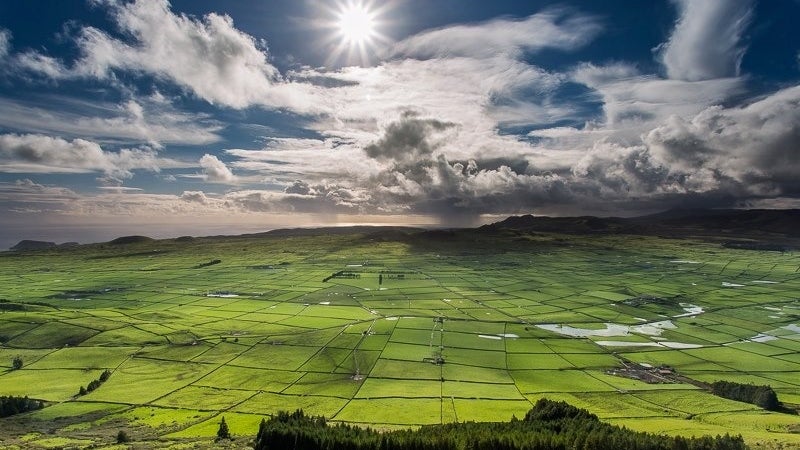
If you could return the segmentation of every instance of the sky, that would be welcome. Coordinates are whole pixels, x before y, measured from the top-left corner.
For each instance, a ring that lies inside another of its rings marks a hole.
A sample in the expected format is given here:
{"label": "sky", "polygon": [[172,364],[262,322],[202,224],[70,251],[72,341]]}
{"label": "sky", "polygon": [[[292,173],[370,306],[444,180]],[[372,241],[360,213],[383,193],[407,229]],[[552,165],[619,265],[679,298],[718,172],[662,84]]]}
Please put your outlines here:
{"label": "sky", "polygon": [[513,214],[633,216],[677,208],[786,208],[800,204],[800,0],[535,1],[431,0],[245,0],[230,2],[203,0],[28,0],[0,3],[0,249],[23,239],[93,242],[133,233],[157,237],[243,233],[282,227],[367,223],[467,227]]}

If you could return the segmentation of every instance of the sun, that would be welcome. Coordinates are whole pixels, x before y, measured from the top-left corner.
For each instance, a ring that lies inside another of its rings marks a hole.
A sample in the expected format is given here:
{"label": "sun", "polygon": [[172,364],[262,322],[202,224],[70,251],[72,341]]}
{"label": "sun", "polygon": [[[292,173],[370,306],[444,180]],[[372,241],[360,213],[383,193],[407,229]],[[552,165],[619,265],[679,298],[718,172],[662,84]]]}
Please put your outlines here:
{"label": "sun", "polygon": [[387,26],[391,26],[390,16],[396,2],[391,0],[334,0],[321,10],[326,17],[318,22],[327,32],[322,41],[327,51],[326,65],[369,65],[375,60],[378,53],[389,46],[392,41],[385,33]]}
{"label": "sun", "polygon": [[340,12],[337,23],[339,31],[345,41],[349,44],[361,45],[371,41],[375,33],[375,22],[374,13],[368,10],[366,6],[358,4],[349,4]]}

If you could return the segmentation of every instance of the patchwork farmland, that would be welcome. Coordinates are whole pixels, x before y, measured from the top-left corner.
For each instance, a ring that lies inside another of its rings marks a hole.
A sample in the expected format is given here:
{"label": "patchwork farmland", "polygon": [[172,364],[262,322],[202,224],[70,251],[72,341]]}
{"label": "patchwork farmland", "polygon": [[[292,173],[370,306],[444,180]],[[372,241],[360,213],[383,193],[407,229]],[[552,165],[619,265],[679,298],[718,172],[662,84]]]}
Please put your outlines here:
{"label": "patchwork farmland", "polygon": [[[637,430],[686,435],[741,434],[752,447],[800,446],[800,417],[711,395],[703,386],[718,380],[771,386],[788,409],[800,403],[800,257],[797,253],[726,248],[715,242],[638,236],[532,234],[514,238],[465,232],[434,239],[415,232],[356,231],[337,235],[273,235],[227,238],[203,238],[90,245],[66,249],[0,255],[0,396],[25,396],[46,402],[44,409],[0,420],[0,446],[12,448],[110,445],[118,430],[125,429],[134,441],[165,448],[213,439],[222,416],[242,447],[254,436],[261,419],[280,410],[301,410],[330,420],[387,429],[464,421],[504,421],[523,416],[539,398],[563,400],[597,414],[603,420]],[[77,393],[108,369],[109,379],[83,396]]]}

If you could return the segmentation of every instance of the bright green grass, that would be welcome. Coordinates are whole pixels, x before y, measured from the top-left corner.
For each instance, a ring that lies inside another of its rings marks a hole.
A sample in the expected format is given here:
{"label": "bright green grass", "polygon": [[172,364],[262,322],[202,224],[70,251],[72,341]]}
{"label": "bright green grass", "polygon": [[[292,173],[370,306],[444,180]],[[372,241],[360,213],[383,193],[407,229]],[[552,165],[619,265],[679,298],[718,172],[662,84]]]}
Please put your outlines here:
{"label": "bright green grass", "polygon": [[214,388],[198,386],[187,386],[171,393],[153,402],[154,405],[169,407],[202,410],[221,410],[228,409],[239,403],[240,403],[256,394],[256,392]]}
{"label": "bright green grass", "polygon": [[110,348],[96,347],[72,347],[58,350],[51,353],[27,367],[31,369],[55,369],[60,368],[83,369],[102,369],[107,368],[112,369],[118,366],[130,356],[138,350],[137,348],[123,347]]}
{"label": "bright green grass", "polygon": [[362,385],[363,381],[353,378],[352,374],[326,373],[308,373],[280,392],[287,394],[301,395],[324,396],[346,398],[352,398]]}
{"label": "bright green grass", "polygon": [[483,383],[513,383],[513,380],[506,369],[500,369],[459,365],[451,363],[446,363],[442,368],[441,372],[444,379],[450,381],[463,381]]}
{"label": "bright green grass", "polygon": [[7,342],[7,345],[14,347],[27,348],[53,348],[68,345],[72,346],[77,345],[97,334],[97,331],[86,328],[65,323],[55,322],[49,322],[38,326],[24,333],[16,335],[14,338]]}
{"label": "bright green grass", "polygon": [[222,366],[199,379],[192,384],[200,386],[214,387],[224,389],[233,389],[259,391],[279,392],[288,387],[298,379],[303,376],[303,372],[284,371],[227,366]]}
{"label": "bright green grass", "polygon": [[611,392],[617,389],[600,379],[593,374],[579,370],[516,370],[511,372],[513,378],[520,391],[524,393],[569,392]]}
{"label": "bright green grass", "polygon": [[314,347],[306,347],[287,345],[258,344],[245,352],[230,362],[231,365],[255,368],[260,368],[290,370],[297,370],[320,350]]}
{"label": "bright green grass", "polygon": [[135,425],[141,425],[157,429],[163,433],[169,433],[201,421],[214,414],[212,412],[184,409],[154,407],[138,407],[110,416],[109,419],[121,419],[126,420]]}
{"label": "bright green grass", "polygon": [[13,396],[26,396],[51,401],[65,401],[78,394],[80,387],[99,377],[101,370],[68,369],[55,369],[39,370],[23,368],[0,375],[0,395]]}
{"label": "bright green grass", "polygon": [[[741,433],[752,443],[797,444],[797,416],[769,414],[749,405],[713,397],[689,383],[650,384],[605,373],[625,361],[673,366],[680,374],[708,383],[719,379],[772,385],[785,402],[800,403],[800,335],[789,326],[799,324],[800,254],[725,249],[712,242],[625,236],[559,236],[542,234],[515,241],[484,237],[427,243],[378,241],[352,235],[201,239],[190,245],[167,241],[120,247],[95,246],[10,257],[0,253],[0,291],[9,301],[53,304],[0,313],[0,395],[11,394],[64,402],[34,413],[29,417],[59,421],[58,434],[69,440],[102,435],[105,443],[127,422],[140,435],[165,445],[193,445],[194,439],[214,437],[222,413],[235,436],[253,436],[263,415],[299,408],[331,419],[387,428],[467,420],[503,420],[522,416],[540,396],[566,400],[622,425],[657,432],[695,434]],[[632,331],[626,335],[574,338],[537,328],[536,324],[557,324],[604,331],[609,323],[630,327],[669,319],[677,328],[664,330],[659,338]],[[705,309],[698,316],[675,318],[685,310],[677,304],[626,305],[623,301],[641,294],[668,297],[683,294],[682,300]],[[649,344],[662,341],[701,344],[699,349],[675,349],[647,346],[600,346],[595,341]],[[70,398],[105,368],[114,369],[110,379],[95,391],[74,401]],[[339,270],[360,271],[362,278],[321,280]],[[385,277],[380,290],[376,277],[380,270],[403,271],[405,279]],[[760,332],[780,337],[768,343],[743,342]],[[422,361],[441,352],[445,362],[441,366]],[[10,371],[13,357],[23,357],[23,370]],[[69,300],[69,291],[91,291],[80,300]],[[202,269],[191,268],[214,258],[224,262]],[[52,438],[32,431],[30,442]],[[743,284],[741,288],[723,287],[723,282]],[[757,284],[753,280],[774,280],[779,284]],[[680,260],[701,261],[697,264],[674,263]],[[235,297],[206,296],[226,292]]]}
{"label": "bright green grass", "polygon": [[47,355],[53,353],[56,349],[27,349],[5,348],[0,348],[0,366],[4,369],[11,369],[14,358],[18,357],[22,359],[24,366],[27,365],[33,364]]}
{"label": "bright green grass", "polygon": [[101,387],[85,396],[85,400],[138,404],[144,404],[166,395],[193,382],[212,370],[213,366],[196,363],[170,362],[142,359],[131,359],[114,371],[111,377]]}
{"label": "bright green grass", "polygon": [[87,415],[91,414],[96,415],[102,414],[104,415],[114,413],[128,408],[127,406],[114,404],[79,401],[68,401],[56,404],[31,413],[29,417],[36,420],[45,421],[51,421],[56,419]]}
{"label": "bright green grass", "polygon": [[303,409],[307,413],[313,415],[320,415],[328,417],[333,417],[349,400],[334,397],[306,395],[288,395],[269,393],[260,393],[233,408],[233,411],[259,414],[265,411],[293,411],[296,409]]}
{"label": "bright green grass", "polygon": [[169,342],[164,336],[131,326],[121,328],[102,332],[82,342],[81,345],[86,347],[91,346],[127,346],[134,345],[138,346],[151,345],[163,345]]}
{"label": "bright green grass", "polygon": [[472,349],[456,348],[446,347],[443,353],[444,358],[448,362],[455,364],[467,365],[485,368],[491,368],[502,369],[506,368],[506,354],[502,351],[476,350]]}
{"label": "bright green grass", "polygon": [[253,435],[252,430],[257,430],[259,424],[264,417],[261,415],[226,412],[223,414],[217,415],[183,429],[166,435],[165,437],[169,439],[178,439],[202,437],[212,438],[216,436],[222,417],[224,417],[229,429],[230,434],[244,439],[248,438]]}
{"label": "bright green grass", "polygon": [[514,384],[495,384],[476,382],[447,381],[441,384],[441,394],[443,397],[503,400],[525,400],[525,398]]}
{"label": "bright green grass", "polygon": [[434,399],[422,398],[378,398],[376,399],[356,399],[351,401],[333,419],[348,422],[383,424],[414,425],[423,424],[441,423],[441,402],[439,398]]}
{"label": "bright green grass", "polygon": [[709,393],[695,390],[691,391],[682,391],[675,390],[671,391],[652,391],[635,393],[636,397],[651,403],[692,415],[717,412],[744,411],[760,411],[759,407],[746,403],[733,401],[715,396]]}
{"label": "bright green grass", "polygon": [[[397,343],[389,342],[384,348],[381,354],[381,358],[393,360],[398,360],[413,361],[417,362],[422,361],[425,357],[430,357],[432,353],[431,348],[427,345],[420,345]],[[434,352],[438,349],[434,348]]]}
{"label": "bright green grass", "polygon": [[[386,359],[379,359],[370,373],[370,376],[381,378],[414,379],[421,379],[438,380],[441,376],[443,370],[448,370],[453,365],[446,365],[442,368],[429,363],[418,361],[402,361]],[[458,365],[455,369],[458,370]]]}
{"label": "bright green grass", "polygon": [[368,399],[389,397],[408,398],[439,398],[442,394],[442,384],[440,381],[420,380],[405,380],[387,379],[369,378],[363,383],[356,396],[357,398]]}
{"label": "bright green grass", "polygon": [[508,354],[508,367],[510,370],[533,369],[571,369],[575,367],[562,356],[557,354],[523,354],[516,353],[512,354]]}
{"label": "bright green grass", "polygon": [[[457,398],[452,401],[455,407],[456,418],[459,422],[470,421],[507,421],[514,417],[520,418],[524,417],[526,412],[531,408],[532,404],[526,400],[509,400],[461,399]],[[442,400],[446,404],[447,400]]]}

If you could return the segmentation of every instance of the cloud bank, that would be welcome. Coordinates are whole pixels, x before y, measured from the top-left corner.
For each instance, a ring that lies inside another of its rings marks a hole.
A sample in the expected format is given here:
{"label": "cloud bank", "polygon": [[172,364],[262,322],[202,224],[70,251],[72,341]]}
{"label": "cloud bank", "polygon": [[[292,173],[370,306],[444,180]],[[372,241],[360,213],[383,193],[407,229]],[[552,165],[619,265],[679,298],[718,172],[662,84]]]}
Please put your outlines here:
{"label": "cloud bank", "polygon": [[[258,144],[248,148],[226,142],[225,127],[208,114],[182,111],[156,90],[150,96],[132,95],[104,105],[105,112],[60,113],[23,100],[0,99],[0,126],[13,131],[0,134],[0,172],[19,174],[90,173],[121,182],[139,173],[172,170],[179,185],[171,195],[129,190],[105,191],[75,202],[74,191],[55,192],[47,208],[79,214],[135,213],[138,208],[154,214],[244,213],[381,215],[404,214],[433,216],[449,223],[455,218],[536,211],[558,214],[629,214],[678,206],[730,207],[769,201],[790,203],[800,197],[800,86],[788,86],[754,95],[740,69],[755,5],[752,1],[677,0],[675,26],[653,53],[655,68],[649,72],[633,61],[593,62],[580,60],[558,71],[536,64],[543,50],[568,56],[592,43],[607,28],[606,19],[562,7],[519,18],[504,18],[425,31],[396,43],[375,66],[332,68],[297,67],[282,74],[271,62],[264,43],[238,29],[229,16],[211,13],[200,18],[173,12],[168,1],[100,2],[118,29],[116,34],[90,27],[79,28],[74,37],[78,52],[74,61],[65,61],[37,51],[12,52],[9,32],[0,31],[0,55],[15,72],[38,75],[52,82],[84,80],[108,84],[129,77],[151,77],[157,86],[171,86],[207,107],[246,117],[253,111],[290,114],[298,129],[265,131]],[[168,157],[173,147],[192,145],[195,153],[180,161]],[[28,185],[23,181],[5,189],[8,196]],[[110,150],[107,143],[136,144]]]}

